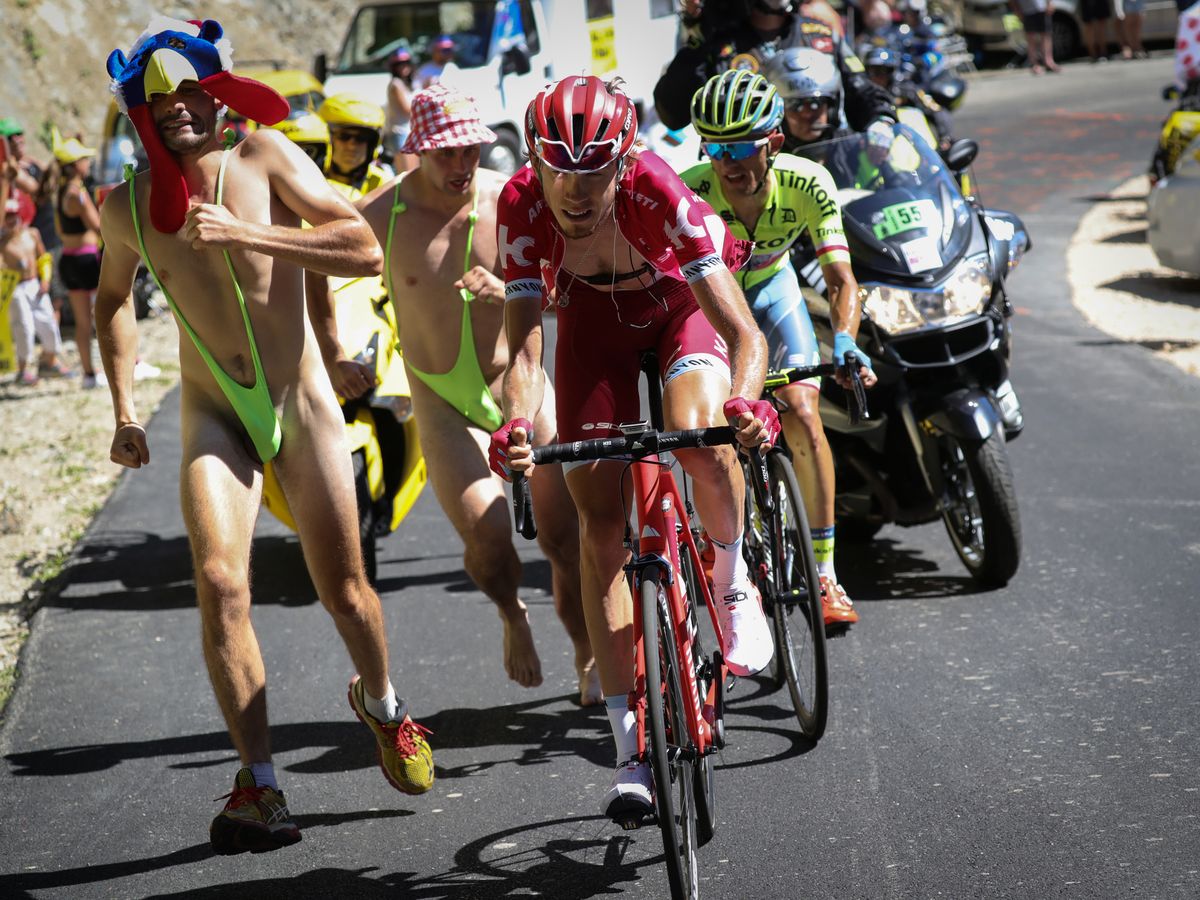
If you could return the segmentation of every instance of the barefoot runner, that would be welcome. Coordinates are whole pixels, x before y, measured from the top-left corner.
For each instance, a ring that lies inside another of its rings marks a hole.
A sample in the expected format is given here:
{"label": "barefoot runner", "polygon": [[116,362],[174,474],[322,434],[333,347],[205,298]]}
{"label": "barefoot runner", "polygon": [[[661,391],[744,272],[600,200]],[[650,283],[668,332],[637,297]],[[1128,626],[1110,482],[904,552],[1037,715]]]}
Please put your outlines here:
{"label": "barefoot runner", "polygon": [[234,149],[222,151],[217,134],[222,104],[264,124],[283,119],[289,105],[270,88],[230,73],[230,48],[219,24],[157,18],[125,57],[118,49],[107,60],[115,92],[147,149],[151,168],[115,190],[103,206],[101,223],[105,246],[96,311],[101,351],[113,398],[116,425],[111,460],[134,469],[151,462],[145,429],[139,422],[131,390],[137,338],[130,288],[140,260],[144,260],[167,295],[180,328],[182,462],[181,503],[192,549],[205,659],[217,700],[242,764],[227,803],[209,830],[215,853],[272,850],[301,840],[271,766],[264,666],[250,617],[249,561],[252,536],[260,502],[263,462],[272,460],[296,521],[309,572],[359,673],[350,683],[350,705],[376,736],[381,765],[392,786],[412,794],[427,791],[433,779],[431,750],[388,678],[388,651],[381,607],[363,572],[350,460],[343,448],[343,420],[304,313],[303,269],[344,276],[377,274],[381,262],[378,244],[351,204],[332,189],[308,156],[272,129],[258,130]]}
{"label": "barefoot runner", "polygon": [[[379,190],[360,205],[385,250],[385,282],[395,305],[424,457],[437,497],[465,544],[464,565],[473,582],[495,603],[504,626],[504,666],[509,677],[526,688],[542,684],[543,676],[523,601],[519,597],[521,566],[513,544],[512,525],[503,482],[488,468],[487,449],[490,434],[501,426],[500,388],[508,357],[503,328],[503,288],[496,242],[496,201],[505,180],[501,174],[479,168],[480,147],[496,137],[481,121],[473,100],[440,83],[414,95],[411,132],[401,152],[419,156],[419,166]],[[551,566],[555,607],[573,643],[581,704],[592,705],[602,700],[583,614],[580,590],[577,515],[561,473],[552,470],[535,485],[534,501],[541,524],[538,541]],[[533,418],[536,440],[545,444],[556,438],[553,391],[548,390]]]}

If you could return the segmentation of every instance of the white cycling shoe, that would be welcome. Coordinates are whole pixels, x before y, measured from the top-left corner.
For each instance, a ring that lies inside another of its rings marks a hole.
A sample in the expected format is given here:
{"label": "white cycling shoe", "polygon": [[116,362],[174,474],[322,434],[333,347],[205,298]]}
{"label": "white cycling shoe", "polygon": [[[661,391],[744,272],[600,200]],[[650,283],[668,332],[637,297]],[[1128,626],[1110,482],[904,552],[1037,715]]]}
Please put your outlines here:
{"label": "white cycling shoe", "polygon": [[755,674],[768,667],[774,652],[772,630],[764,614],[758,589],[748,580],[728,586],[718,586],[715,592],[718,616],[722,634],[722,650],[726,664],[733,675],[743,677]]}
{"label": "white cycling shoe", "polygon": [[651,815],[653,811],[652,789],[652,774],[648,763],[630,760],[617,766],[611,785],[603,799],[601,807],[603,815],[616,819]]}

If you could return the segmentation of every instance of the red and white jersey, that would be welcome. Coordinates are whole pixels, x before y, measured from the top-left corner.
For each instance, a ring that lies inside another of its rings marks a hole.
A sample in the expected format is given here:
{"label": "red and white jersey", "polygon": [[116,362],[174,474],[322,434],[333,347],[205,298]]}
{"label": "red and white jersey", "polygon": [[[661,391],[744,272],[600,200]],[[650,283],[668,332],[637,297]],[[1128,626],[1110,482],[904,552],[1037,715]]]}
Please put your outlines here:
{"label": "red and white jersey", "polygon": [[[687,187],[665,161],[652,152],[643,150],[628,163],[617,184],[615,217],[621,236],[663,276],[693,283],[719,270],[738,270],[749,257],[752,243],[734,238],[725,224],[709,205]],[[497,217],[498,240],[507,300],[530,297],[544,300],[548,293],[542,276],[552,281],[565,256],[566,243],[546,202],[540,184],[530,165],[524,167],[508,180],[499,197]]]}

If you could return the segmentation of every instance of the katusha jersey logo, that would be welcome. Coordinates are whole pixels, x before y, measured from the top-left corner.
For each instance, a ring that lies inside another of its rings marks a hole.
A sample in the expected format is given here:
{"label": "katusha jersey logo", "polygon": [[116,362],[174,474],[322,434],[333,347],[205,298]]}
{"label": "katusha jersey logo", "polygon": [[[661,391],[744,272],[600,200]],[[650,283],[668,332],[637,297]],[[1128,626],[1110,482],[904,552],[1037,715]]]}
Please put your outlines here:
{"label": "katusha jersey logo", "polygon": [[534,264],[525,256],[525,252],[534,246],[535,242],[534,237],[527,235],[518,236],[513,242],[508,241],[509,227],[502,224],[499,229],[499,236],[502,268],[507,268],[510,257],[515,266],[528,267]]}
{"label": "katusha jersey logo", "polygon": [[664,221],[664,233],[676,249],[681,249],[685,246],[681,236],[686,236],[695,240],[705,236],[705,231],[703,227],[692,223],[689,216],[691,205],[689,198],[681,196],[676,207],[675,226],[668,221]]}

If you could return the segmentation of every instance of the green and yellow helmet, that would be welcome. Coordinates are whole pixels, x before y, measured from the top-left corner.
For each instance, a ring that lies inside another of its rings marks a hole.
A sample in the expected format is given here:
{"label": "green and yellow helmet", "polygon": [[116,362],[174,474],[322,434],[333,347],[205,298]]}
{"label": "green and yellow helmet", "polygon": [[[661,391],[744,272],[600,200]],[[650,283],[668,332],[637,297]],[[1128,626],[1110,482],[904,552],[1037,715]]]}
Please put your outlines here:
{"label": "green and yellow helmet", "polygon": [[741,68],[728,70],[709,79],[693,96],[691,103],[691,122],[702,141],[723,142],[751,141],[766,137],[780,128],[784,110],[783,103],[775,87],[758,73]]}
{"label": "green and yellow helmet", "polygon": [[282,133],[301,148],[318,166],[324,173],[327,169],[330,155],[330,134],[328,126],[324,119],[314,113],[307,113],[295,118],[286,119],[269,127]]}

